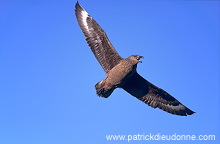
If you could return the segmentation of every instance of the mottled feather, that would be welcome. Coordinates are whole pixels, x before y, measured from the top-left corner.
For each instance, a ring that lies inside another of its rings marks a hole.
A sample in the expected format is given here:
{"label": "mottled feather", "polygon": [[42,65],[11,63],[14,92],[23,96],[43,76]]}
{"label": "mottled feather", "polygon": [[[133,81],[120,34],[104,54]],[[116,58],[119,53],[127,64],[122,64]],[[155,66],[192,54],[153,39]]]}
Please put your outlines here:
{"label": "mottled feather", "polygon": [[77,3],[75,7],[75,12],[77,19],[79,25],[81,29],[85,36],[87,42],[90,48],[98,61],[106,73],[116,65],[122,60],[121,56],[119,55],[112,45],[108,38],[106,34],[96,21],[84,10],[78,2]]}
{"label": "mottled feather", "polygon": [[157,107],[163,110],[173,114],[180,115],[184,116],[193,114],[194,112],[189,109],[165,91],[157,87],[151,83],[146,80],[142,77],[136,72],[132,76],[124,85],[122,88],[129,93],[150,106],[154,108],[158,108]]}

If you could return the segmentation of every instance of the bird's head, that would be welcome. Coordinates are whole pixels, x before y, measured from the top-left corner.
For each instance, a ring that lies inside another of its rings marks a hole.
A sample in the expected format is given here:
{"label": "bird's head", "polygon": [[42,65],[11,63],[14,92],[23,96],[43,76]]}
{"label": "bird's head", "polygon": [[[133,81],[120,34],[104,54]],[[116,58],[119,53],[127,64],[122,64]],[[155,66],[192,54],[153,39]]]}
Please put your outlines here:
{"label": "bird's head", "polygon": [[141,63],[143,62],[139,60],[142,58],[145,58],[143,56],[137,55],[133,55],[129,57],[130,60],[136,64],[140,62]]}

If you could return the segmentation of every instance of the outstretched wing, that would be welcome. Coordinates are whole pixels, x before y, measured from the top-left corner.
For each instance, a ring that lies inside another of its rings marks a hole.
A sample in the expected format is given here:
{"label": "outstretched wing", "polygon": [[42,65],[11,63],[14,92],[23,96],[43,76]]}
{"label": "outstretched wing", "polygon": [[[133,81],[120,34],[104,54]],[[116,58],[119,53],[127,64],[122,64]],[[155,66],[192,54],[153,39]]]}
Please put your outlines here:
{"label": "outstretched wing", "polygon": [[154,108],[158,108],[157,107],[163,110],[172,114],[174,114],[184,116],[190,115],[194,113],[196,113],[189,109],[169,94],[163,90],[157,87],[146,80],[142,77],[136,72],[137,73],[134,73],[132,77],[124,84],[122,88],[129,93],[138,99],[142,101],[150,106]]}
{"label": "outstretched wing", "polygon": [[81,29],[85,36],[87,42],[93,53],[100,64],[106,73],[112,68],[120,62],[120,60],[122,60],[121,56],[119,55],[110,42],[106,34],[96,21],[84,10],[78,2],[77,2],[75,6],[75,12],[77,19],[79,25]]}

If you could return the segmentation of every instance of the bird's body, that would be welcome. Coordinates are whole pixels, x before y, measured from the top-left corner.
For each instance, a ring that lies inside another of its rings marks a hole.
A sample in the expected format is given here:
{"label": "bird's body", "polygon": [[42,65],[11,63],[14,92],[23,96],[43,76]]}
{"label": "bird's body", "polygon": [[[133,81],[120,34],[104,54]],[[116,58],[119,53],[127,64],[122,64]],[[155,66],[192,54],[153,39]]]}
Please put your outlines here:
{"label": "bird's body", "polygon": [[96,84],[95,89],[96,87],[96,92],[98,95],[106,98],[110,96],[110,95],[116,87],[117,88],[122,88],[122,87],[131,76],[136,72],[137,64],[139,61],[140,63],[139,59],[143,56],[139,56],[136,55],[132,56],[131,56],[125,59],[123,59],[115,66],[106,74],[106,78],[98,83]]}
{"label": "bird's body", "polygon": [[136,70],[138,62],[142,62],[139,59],[143,57],[138,55],[133,55],[125,59],[120,56],[117,52],[112,45],[103,29],[99,25],[80,5],[77,1],[75,8],[75,11],[78,23],[80,27],[86,38],[87,43],[98,61],[106,73],[105,79],[99,82],[95,86],[97,95],[105,98],[109,97],[116,88],[122,88],[133,96],[145,103],[154,108],[159,108],[163,110],[172,114],[184,116],[190,115],[196,113],[189,109],[165,91],[159,88],[148,81],[138,74]]}

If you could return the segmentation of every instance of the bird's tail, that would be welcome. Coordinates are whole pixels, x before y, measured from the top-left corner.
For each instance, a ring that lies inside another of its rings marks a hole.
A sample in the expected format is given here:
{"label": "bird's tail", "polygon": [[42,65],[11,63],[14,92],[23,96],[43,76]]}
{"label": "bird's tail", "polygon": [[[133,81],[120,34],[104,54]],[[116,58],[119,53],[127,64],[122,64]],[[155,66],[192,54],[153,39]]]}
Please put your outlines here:
{"label": "bird's tail", "polygon": [[106,89],[104,86],[105,86],[105,80],[103,80],[99,82],[95,85],[97,95],[101,97],[108,98],[114,90],[115,88]]}

